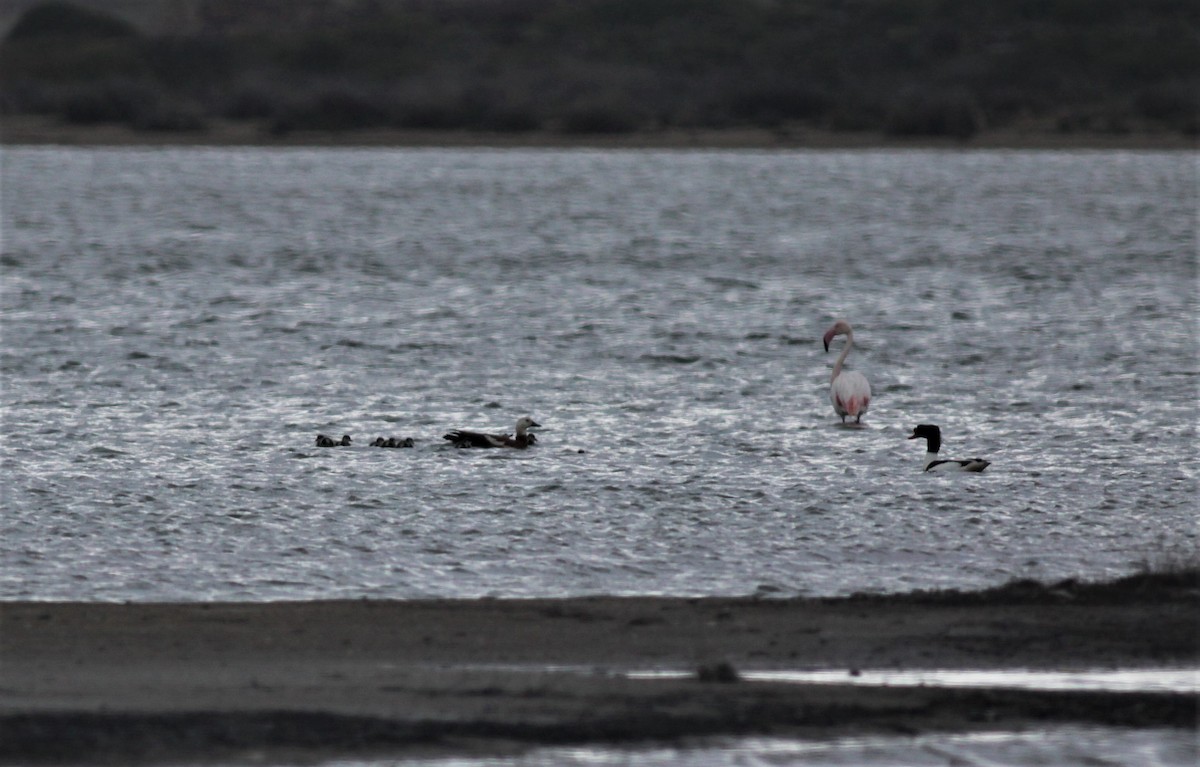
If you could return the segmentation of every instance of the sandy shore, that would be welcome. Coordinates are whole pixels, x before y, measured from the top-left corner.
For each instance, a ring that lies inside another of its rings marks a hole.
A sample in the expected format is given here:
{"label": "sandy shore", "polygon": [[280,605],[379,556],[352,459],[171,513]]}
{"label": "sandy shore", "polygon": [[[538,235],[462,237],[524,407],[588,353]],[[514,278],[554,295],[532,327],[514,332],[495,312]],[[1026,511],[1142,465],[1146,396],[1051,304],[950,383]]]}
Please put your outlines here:
{"label": "sandy shore", "polygon": [[339,601],[297,603],[139,604],[3,603],[0,612],[0,763],[72,760],[121,762],[247,755],[311,759],[321,756],[467,752],[503,753],[542,744],[590,742],[622,743],[730,734],[824,737],[854,732],[908,733],[1026,727],[1054,721],[1194,728],[1197,714],[1196,696],[1164,693],[1092,693],[816,685],[714,680],[628,678],[628,669],[751,669],[968,668],[1081,669],[1197,665],[1200,599],[1194,574],[1188,578],[1142,577],[1105,585],[1017,585],[978,594],[940,593],[830,600],[726,598],[588,598],[532,600]]}
{"label": "sandy shore", "polygon": [[131,146],[444,147],[668,149],[708,148],[717,149],[867,149],[871,148],[1038,149],[1195,150],[1200,147],[1200,138],[1179,133],[1063,133],[1041,126],[980,132],[969,140],[924,137],[898,138],[875,132],[851,132],[793,128],[775,130],[757,129],[679,129],[611,134],[566,134],[546,131],[495,133],[449,130],[372,129],[330,132],[298,131],[281,136],[273,135],[262,124],[251,121],[212,121],[204,131],[146,131],[119,124],[70,125],[49,117],[30,115],[6,115],[0,122],[0,145]]}

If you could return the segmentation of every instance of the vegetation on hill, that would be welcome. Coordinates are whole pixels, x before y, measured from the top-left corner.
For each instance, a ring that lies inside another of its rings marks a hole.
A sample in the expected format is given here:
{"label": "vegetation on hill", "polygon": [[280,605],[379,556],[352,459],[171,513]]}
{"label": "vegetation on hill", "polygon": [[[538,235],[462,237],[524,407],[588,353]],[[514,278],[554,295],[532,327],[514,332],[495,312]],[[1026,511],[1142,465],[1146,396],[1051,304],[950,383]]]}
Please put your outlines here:
{"label": "vegetation on hill", "polygon": [[1060,132],[1117,133],[1144,131],[1200,133],[1200,5],[1192,0],[608,0],[258,0],[195,0],[188,23],[171,34],[145,34],[122,19],[56,1],[28,10],[0,46],[0,110],[5,114],[46,114],[77,124],[120,122],[151,130],[198,129],[214,118],[257,120],[273,133],[382,127],[512,132],[615,133],[676,128],[792,128],[880,131],[888,135],[970,137],[981,130],[1019,126]]}

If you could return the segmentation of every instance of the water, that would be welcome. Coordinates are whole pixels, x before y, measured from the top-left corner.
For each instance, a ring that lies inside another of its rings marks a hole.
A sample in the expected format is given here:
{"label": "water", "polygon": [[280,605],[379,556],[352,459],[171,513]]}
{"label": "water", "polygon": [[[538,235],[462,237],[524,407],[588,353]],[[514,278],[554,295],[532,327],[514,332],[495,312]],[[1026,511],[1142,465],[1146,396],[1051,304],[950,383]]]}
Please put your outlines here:
{"label": "water", "polygon": [[708,745],[649,747],[629,750],[561,747],[539,749],[518,757],[442,758],[327,762],[326,767],[582,767],[766,767],[774,765],[885,767],[1085,767],[1120,764],[1129,767],[1194,767],[1199,752],[1194,734],[1176,730],[1132,730],[1117,728],[1055,727],[1029,732],[985,732],[956,735],[938,734],[915,736],[858,736],[819,741],[754,738],[725,739]]}
{"label": "water", "polygon": [[[1016,577],[1112,577],[1172,551],[1197,549],[1197,155],[1184,152],[851,151],[827,152],[3,148],[0,334],[3,414],[0,599],[240,600],[635,594],[813,594],[995,585]],[[835,350],[824,354],[819,336],[837,316],[854,323],[857,342],[847,364],[870,378],[876,395],[864,429],[839,428],[826,394]],[[546,427],[530,452],[450,450],[440,437],[450,427],[504,429],[528,412]],[[904,439],[917,422],[942,425],[945,456],[992,460],[986,474],[945,477],[921,474],[922,445]],[[413,451],[366,448],[376,436],[415,436]],[[316,433],[354,435],[352,448],[315,449]]]}
{"label": "water", "polygon": [[[1200,694],[1200,668],[1156,668],[1145,669],[1053,671],[1014,669],[920,669],[908,670],[878,669],[856,670],[852,673],[842,670],[765,670],[739,672],[740,678],[748,681],[869,686],[994,688],[1052,691],[1089,691],[1156,692]],[[695,671],[654,670],[629,672],[628,677],[646,679],[695,677]]]}

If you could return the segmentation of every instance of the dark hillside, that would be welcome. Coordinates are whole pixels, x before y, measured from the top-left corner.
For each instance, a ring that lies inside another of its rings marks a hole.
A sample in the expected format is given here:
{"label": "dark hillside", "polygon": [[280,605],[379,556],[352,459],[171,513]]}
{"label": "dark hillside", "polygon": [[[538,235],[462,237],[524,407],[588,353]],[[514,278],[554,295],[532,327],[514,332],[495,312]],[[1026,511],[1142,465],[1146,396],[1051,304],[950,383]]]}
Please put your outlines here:
{"label": "dark hillside", "polygon": [[1063,133],[1151,132],[1196,135],[1200,121],[1200,4],[1188,0],[562,0],[194,0],[179,4],[179,23],[173,30],[148,30],[129,15],[102,14],[104,3],[93,0],[84,8],[57,2],[34,6],[13,25],[0,50],[0,108],[6,114],[46,114],[71,123],[124,122],[144,129],[195,129],[216,118],[259,121],[265,131],[342,130],[377,127],[583,134],[652,131],[674,128],[755,128],[878,131],[895,136],[970,137],[981,130],[1014,128]]}

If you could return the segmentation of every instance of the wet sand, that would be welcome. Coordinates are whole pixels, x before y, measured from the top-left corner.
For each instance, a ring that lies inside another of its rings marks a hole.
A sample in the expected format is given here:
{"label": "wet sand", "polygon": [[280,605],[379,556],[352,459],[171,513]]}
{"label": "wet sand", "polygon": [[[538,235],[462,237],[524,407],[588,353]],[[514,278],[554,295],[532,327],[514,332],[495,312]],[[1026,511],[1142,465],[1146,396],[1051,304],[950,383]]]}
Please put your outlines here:
{"label": "wet sand", "polygon": [[[508,753],[546,744],[599,742],[613,744],[747,734],[818,738],[846,734],[1011,729],[1066,722],[1152,727],[1195,727],[1196,695],[870,687],[737,681],[736,670],[837,668],[1007,668],[1064,670],[1196,666],[1200,655],[1199,595],[1195,573],[1188,576],[1142,576],[1105,585],[1020,583],[981,593],[942,592],[840,599],[630,598],[151,604],[11,603],[0,604],[0,763],[167,761],[186,758],[289,758],[449,753]],[[623,672],[637,669],[680,669],[698,672],[685,679],[630,679]]]}

